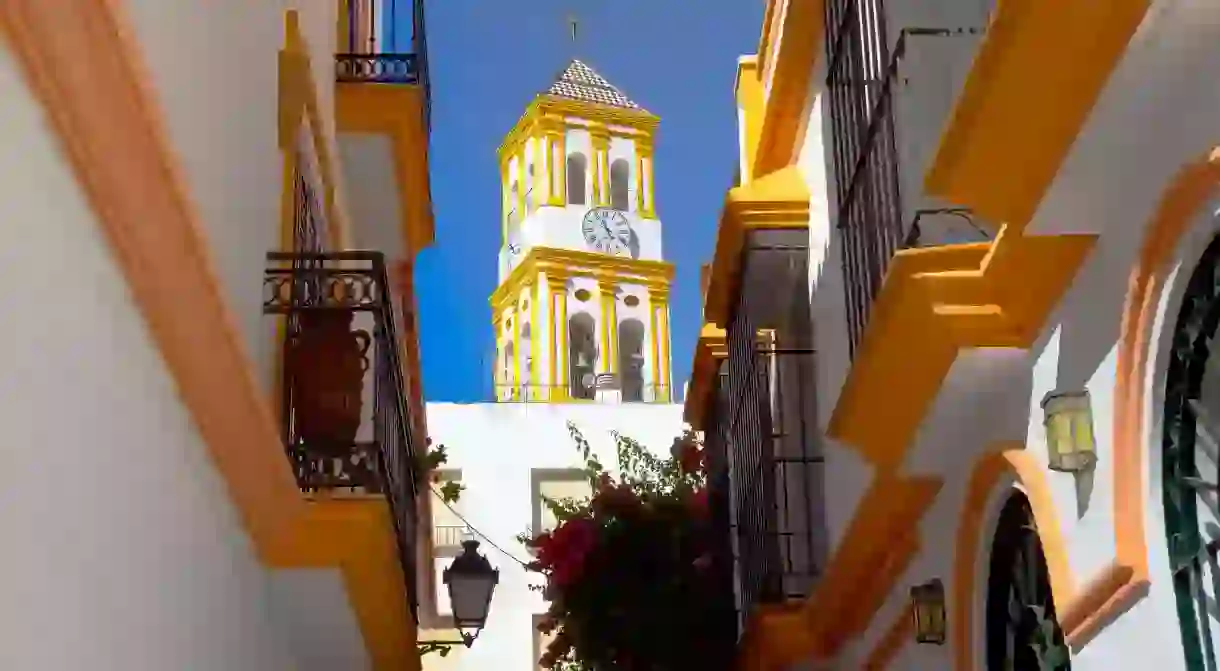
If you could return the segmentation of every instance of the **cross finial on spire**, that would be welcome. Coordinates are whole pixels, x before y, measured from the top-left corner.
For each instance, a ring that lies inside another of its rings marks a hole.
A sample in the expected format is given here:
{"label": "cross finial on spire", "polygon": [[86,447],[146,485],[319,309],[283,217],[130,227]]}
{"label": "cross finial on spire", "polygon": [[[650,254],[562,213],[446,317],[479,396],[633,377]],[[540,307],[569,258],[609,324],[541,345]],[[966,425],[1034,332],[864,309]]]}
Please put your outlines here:
{"label": "cross finial on spire", "polygon": [[579,20],[575,13],[571,12],[567,16],[567,21],[569,29],[571,44],[574,52],[578,41],[578,32]]}

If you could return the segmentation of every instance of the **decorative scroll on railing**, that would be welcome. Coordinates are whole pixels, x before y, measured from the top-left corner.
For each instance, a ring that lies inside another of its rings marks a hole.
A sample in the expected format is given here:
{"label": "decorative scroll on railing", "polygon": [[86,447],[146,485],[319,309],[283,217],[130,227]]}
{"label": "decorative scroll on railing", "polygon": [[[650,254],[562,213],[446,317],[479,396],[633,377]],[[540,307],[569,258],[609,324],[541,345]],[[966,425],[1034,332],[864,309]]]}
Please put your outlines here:
{"label": "decorative scroll on railing", "polygon": [[415,84],[419,83],[419,71],[417,55],[413,53],[396,53],[392,54],[336,54],[336,80],[340,82],[374,83]]}
{"label": "decorative scroll on railing", "polygon": [[[284,446],[302,491],[312,493],[337,490],[384,494],[391,510],[407,586],[414,586],[419,454],[425,442],[412,432],[390,284],[382,253],[373,252],[289,253],[268,253],[269,266],[264,277],[263,314],[285,316],[281,416]],[[417,605],[413,589],[408,589],[413,614]]]}

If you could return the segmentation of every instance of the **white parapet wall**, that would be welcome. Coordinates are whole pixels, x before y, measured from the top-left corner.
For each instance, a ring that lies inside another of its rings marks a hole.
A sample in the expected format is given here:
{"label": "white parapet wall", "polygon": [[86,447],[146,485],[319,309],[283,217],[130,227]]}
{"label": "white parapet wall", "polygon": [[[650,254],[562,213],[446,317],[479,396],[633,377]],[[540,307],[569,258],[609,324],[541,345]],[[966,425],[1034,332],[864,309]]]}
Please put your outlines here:
{"label": "white parapet wall", "polygon": [[[616,463],[612,430],[634,439],[659,456],[668,456],[673,439],[683,429],[681,405],[633,404],[612,405],[591,403],[551,404],[508,403],[472,404],[428,403],[426,412],[432,440],[446,446],[450,460],[443,468],[457,470],[466,489],[455,508],[472,526],[519,561],[530,561],[531,555],[514,537],[533,525],[536,513],[536,483],[559,470],[579,468],[582,464],[566,424],[571,421],[582,433],[604,464],[611,468]],[[471,671],[495,668],[532,669],[535,640],[533,632],[534,616],[545,612],[545,601],[528,586],[539,583],[538,576],[526,572],[520,565],[481,539],[483,552],[502,574],[495,594],[488,625],[474,646],[468,650],[455,650],[446,660],[430,654],[425,660],[426,671]],[[441,615],[448,611],[439,574],[451,559],[442,557],[435,560]],[[434,508],[443,506],[434,498]]]}

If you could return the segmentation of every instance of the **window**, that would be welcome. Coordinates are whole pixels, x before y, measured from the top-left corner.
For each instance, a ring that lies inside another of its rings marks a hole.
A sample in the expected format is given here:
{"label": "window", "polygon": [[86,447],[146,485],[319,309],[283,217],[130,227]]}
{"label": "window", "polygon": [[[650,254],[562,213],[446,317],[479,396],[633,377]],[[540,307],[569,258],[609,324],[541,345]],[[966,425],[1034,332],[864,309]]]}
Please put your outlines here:
{"label": "window", "polygon": [[594,399],[594,367],[597,357],[597,349],[594,338],[595,326],[593,318],[588,313],[580,312],[569,318],[569,384],[571,397],[581,399]]}
{"label": "window", "polygon": [[611,207],[618,210],[625,211],[629,210],[629,190],[630,168],[627,160],[619,158],[613,161],[610,170],[610,185]]}
{"label": "window", "polygon": [[[434,495],[431,500],[434,551],[436,557],[453,557],[458,555],[467,528],[459,513],[459,504],[447,505]],[[444,484],[451,482],[459,482],[463,479],[461,469],[438,469],[433,474],[432,487],[439,491]]]}
{"label": "window", "polygon": [[631,318],[620,322],[618,330],[619,360],[619,367],[623,402],[638,402],[643,401],[643,374],[644,360],[643,349],[645,332],[643,323],[637,319]]}
{"label": "window", "polygon": [[577,468],[563,469],[542,468],[531,470],[531,496],[533,507],[531,530],[534,535],[554,529],[558,522],[548,507],[543,504],[543,497],[555,500],[571,498],[584,499],[591,495],[591,488],[583,472]]}
{"label": "window", "polygon": [[567,200],[568,204],[582,205],[586,204],[586,184],[587,158],[582,153],[571,153],[567,158],[566,180],[567,192]]}

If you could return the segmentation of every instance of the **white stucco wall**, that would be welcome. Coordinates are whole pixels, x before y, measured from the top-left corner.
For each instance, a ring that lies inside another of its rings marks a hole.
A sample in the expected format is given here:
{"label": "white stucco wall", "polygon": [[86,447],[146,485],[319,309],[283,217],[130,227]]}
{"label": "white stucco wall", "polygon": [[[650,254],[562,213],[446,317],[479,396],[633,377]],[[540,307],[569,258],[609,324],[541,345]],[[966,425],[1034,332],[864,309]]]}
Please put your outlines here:
{"label": "white stucco wall", "polygon": [[[267,574],[257,562],[226,491],[148,333],[90,209],[7,51],[0,50],[0,131],[5,149],[0,155],[0,269],[0,309],[6,327],[0,333],[0,418],[5,434],[0,482],[0,566],[0,668],[15,671],[74,669],[153,671],[176,669],[263,671],[299,668],[269,614]],[[218,50],[214,41],[206,56],[241,53]],[[165,31],[190,42],[187,31]],[[185,72],[178,75],[186,86],[192,78]]]}
{"label": "white stucco wall", "polygon": [[[1090,487],[1080,489],[1071,475],[1045,472],[1077,587],[1085,587],[1115,558],[1114,421],[1117,344],[1127,283],[1148,224],[1166,186],[1184,164],[1205,154],[1213,146],[1220,101],[1214,88],[1198,85],[1220,61],[1220,28],[1210,4],[1164,2],[1149,13],[1070,152],[1025,234],[1099,233],[1100,240],[1029,350],[962,352],[919,431],[904,466],[909,472],[941,474],[945,486],[920,524],[922,547],[867,630],[838,661],[840,668],[856,668],[906,605],[906,587],[932,577],[951,577],[955,552],[953,532],[962,514],[963,488],[973,462],[991,440],[1019,440],[1038,463],[1046,465],[1046,449],[1040,401],[1048,390],[1088,388],[1092,398],[1099,463]],[[1150,366],[1145,395],[1141,502],[1151,579],[1149,593],[1074,654],[1075,669],[1185,669],[1167,555],[1161,485],[1161,408],[1170,329],[1180,307],[1182,286],[1206,245],[1220,228],[1212,215],[1220,206],[1217,200],[1202,207],[1175,252],[1174,269],[1158,307],[1159,318],[1148,346]],[[819,399],[823,408],[833,409],[846,367],[845,349],[836,349],[843,322],[841,276],[835,228],[822,226],[811,216],[811,283],[820,354]],[[853,512],[867,475],[852,454],[830,444],[827,449],[827,510],[833,539]],[[990,533],[1008,488],[1021,484],[1004,480],[992,493],[977,562],[975,616],[976,653],[982,654],[982,598]],[[950,667],[949,648],[905,644],[892,668],[938,670]],[[911,128],[930,130],[938,124],[917,114],[906,116],[905,163],[918,168],[926,158],[925,147],[910,138]],[[815,138],[808,138],[799,163],[816,194],[818,152]],[[924,54],[929,64],[946,54]],[[905,103],[924,114],[913,97]]]}
{"label": "white stucco wall", "polygon": [[[461,481],[466,487],[459,508],[473,526],[520,561],[530,561],[528,551],[513,539],[531,524],[533,505],[531,497],[531,468],[580,468],[581,462],[566,427],[567,420],[575,423],[607,467],[615,464],[613,441],[608,431],[617,430],[660,455],[667,456],[674,437],[680,433],[682,407],[678,405],[526,404],[427,404],[428,427],[434,442],[448,446],[449,462],[445,467],[461,469]],[[488,624],[474,648],[452,652],[459,658],[443,667],[455,671],[484,671],[491,668],[531,669],[533,644],[532,618],[546,609],[539,594],[528,590],[528,585],[537,583],[537,578],[484,542],[481,549],[502,573]]]}
{"label": "white stucco wall", "polygon": [[169,136],[178,156],[192,198],[202,214],[205,235],[226,296],[249,351],[270,383],[272,340],[261,312],[261,282],[267,251],[280,247],[282,160],[278,145],[278,52],[284,44],[286,10],[298,9],[302,33],[310,49],[312,72],[331,156],[338,156],[334,143],[334,64],[337,3],[278,0],[251,3],[237,0],[178,2],[159,0],[130,0],[125,7],[155,94],[165,116]]}

